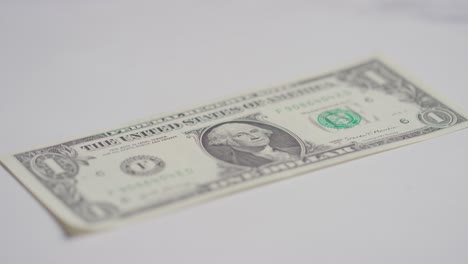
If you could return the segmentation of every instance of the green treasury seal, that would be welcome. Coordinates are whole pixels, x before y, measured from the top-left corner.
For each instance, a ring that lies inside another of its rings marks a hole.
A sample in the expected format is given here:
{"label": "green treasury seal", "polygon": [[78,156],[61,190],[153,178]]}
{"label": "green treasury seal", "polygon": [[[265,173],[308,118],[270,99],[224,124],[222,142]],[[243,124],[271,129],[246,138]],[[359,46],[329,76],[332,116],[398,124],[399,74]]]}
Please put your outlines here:
{"label": "green treasury seal", "polygon": [[322,126],[330,128],[341,129],[354,127],[355,125],[359,124],[361,120],[361,116],[353,111],[340,109],[335,109],[320,113],[317,120]]}

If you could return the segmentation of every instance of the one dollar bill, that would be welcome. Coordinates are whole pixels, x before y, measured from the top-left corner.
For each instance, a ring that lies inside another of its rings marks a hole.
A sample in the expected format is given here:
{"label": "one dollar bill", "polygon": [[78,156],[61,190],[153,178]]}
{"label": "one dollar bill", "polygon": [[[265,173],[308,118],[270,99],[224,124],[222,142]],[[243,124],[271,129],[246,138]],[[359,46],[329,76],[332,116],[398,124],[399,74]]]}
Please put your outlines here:
{"label": "one dollar bill", "polygon": [[73,234],[99,230],[125,224],[135,219],[157,214],[207,200],[269,182],[282,179],[374,153],[427,139],[467,127],[467,114],[406,78],[379,59],[372,59],[365,62],[321,75],[249,93],[169,114],[159,116],[72,140],[7,156],[1,159],[4,166],[24,184],[64,225]]}

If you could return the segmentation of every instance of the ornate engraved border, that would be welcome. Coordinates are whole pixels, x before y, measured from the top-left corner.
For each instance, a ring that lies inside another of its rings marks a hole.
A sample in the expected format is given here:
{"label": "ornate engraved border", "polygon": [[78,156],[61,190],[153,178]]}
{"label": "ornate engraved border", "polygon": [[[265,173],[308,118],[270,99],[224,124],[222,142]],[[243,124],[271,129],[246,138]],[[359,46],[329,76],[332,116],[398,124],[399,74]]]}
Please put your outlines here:
{"label": "ornate engraved border", "polygon": [[374,60],[364,64],[337,72],[335,75],[337,79],[347,83],[354,87],[358,88],[365,91],[370,89],[382,92],[396,97],[403,102],[415,104],[421,107],[421,111],[432,109],[445,109],[456,116],[455,121],[452,125],[466,121],[467,119],[437,100],[429,94],[399,75],[377,60]]}
{"label": "ornate engraved border", "polygon": [[[110,136],[104,133],[71,141],[58,145],[26,152],[15,155],[16,159],[22,163],[38,180],[71,210],[85,221],[94,222],[106,220],[116,217],[126,217],[150,209],[156,208],[201,194],[203,191],[187,194],[180,197],[127,212],[119,212],[115,205],[96,201],[89,201],[78,192],[75,179],[62,180],[58,181],[45,179],[36,173],[31,166],[31,160],[39,155],[47,153],[52,153],[71,160],[80,166],[87,166],[88,158],[78,157],[70,147],[74,145]],[[465,117],[438,101],[430,95],[402,77],[377,60],[372,60],[365,63],[320,76],[292,83],[288,86],[288,90],[293,90],[309,83],[334,76],[338,79],[358,89],[364,90],[369,89],[377,90],[390,95],[394,95],[403,102],[413,103],[421,107],[421,111],[437,108],[448,110],[456,116],[452,125],[468,121]],[[427,127],[399,135],[390,137],[367,143],[351,146],[358,151],[388,144],[398,141],[419,136],[443,129],[435,127]],[[306,155],[318,155],[327,151],[328,147],[303,141]],[[241,98],[237,98],[236,103],[257,97],[261,94],[275,93],[279,88],[271,88],[256,92]],[[198,144],[200,135],[207,127],[185,132],[186,137],[194,137]],[[227,174],[232,175],[240,172],[239,168],[225,168]],[[260,121],[263,117],[258,113],[244,118]],[[173,120],[173,116],[167,116]]]}
{"label": "ornate engraved border", "polygon": [[[77,183],[76,175],[80,166],[88,166],[90,161],[95,157],[87,156],[79,156],[75,150],[64,144],[62,144],[35,151],[28,152],[16,155],[15,156],[41,183],[78,216],[84,220],[90,222],[94,222],[106,220],[115,217],[119,214],[117,207],[107,202],[90,201],[81,194],[76,187]],[[52,155],[66,161],[75,166],[76,170],[75,175],[66,174],[62,177],[48,177],[40,172],[34,165],[36,160],[45,155]]]}

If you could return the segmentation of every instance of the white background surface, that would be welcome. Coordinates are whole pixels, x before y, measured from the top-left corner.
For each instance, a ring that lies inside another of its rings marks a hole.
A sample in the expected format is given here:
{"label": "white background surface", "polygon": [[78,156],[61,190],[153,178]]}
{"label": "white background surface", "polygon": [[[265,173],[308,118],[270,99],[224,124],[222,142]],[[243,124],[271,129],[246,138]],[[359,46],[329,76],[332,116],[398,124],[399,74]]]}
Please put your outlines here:
{"label": "white background surface", "polygon": [[[216,1],[57,1],[4,1],[0,2],[0,148],[2,155],[119,125],[134,119],[195,105],[255,88],[264,88],[308,75],[315,75],[375,54],[382,54],[415,77],[461,106],[468,107],[468,6],[465,1]],[[431,140],[261,187],[116,230],[77,238],[68,238],[47,211],[4,169],[0,169],[0,263],[426,263],[468,263],[468,178],[467,163],[468,131],[464,130]]]}

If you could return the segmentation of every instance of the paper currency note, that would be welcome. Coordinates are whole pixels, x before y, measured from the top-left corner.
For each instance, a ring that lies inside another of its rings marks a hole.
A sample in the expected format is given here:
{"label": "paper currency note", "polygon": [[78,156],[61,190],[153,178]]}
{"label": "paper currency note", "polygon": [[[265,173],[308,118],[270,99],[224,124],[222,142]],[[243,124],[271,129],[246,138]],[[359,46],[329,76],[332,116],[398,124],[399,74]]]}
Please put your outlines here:
{"label": "paper currency note", "polygon": [[171,210],[265,183],[289,177],[374,153],[438,136],[467,126],[467,115],[457,108],[410,81],[378,59],[373,59],[363,63],[331,72],[327,74],[245,94],[167,115],[163,115],[139,122],[69,141],[4,157],[1,162],[14,175],[73,233],[98,230],[124,224],[134,219]]}

